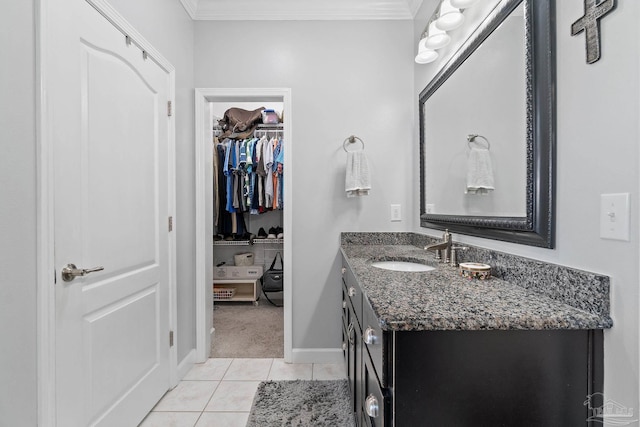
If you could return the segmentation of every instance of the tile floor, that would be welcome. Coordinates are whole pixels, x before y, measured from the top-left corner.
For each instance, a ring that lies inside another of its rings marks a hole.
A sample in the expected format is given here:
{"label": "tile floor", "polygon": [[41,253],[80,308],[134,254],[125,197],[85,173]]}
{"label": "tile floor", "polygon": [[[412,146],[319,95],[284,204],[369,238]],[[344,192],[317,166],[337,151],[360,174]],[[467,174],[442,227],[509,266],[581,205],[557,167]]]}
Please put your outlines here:
{"label": "tile floor", "polygon": [[139,427],[245,427],[259,382],[266,380],[285,380],[302,379],[327,380],[345,378],[345,368],[343,364],[286,364],[283,359],[235,359],[215,358],[194,366],[181,382],[164,396],[142,422]]}

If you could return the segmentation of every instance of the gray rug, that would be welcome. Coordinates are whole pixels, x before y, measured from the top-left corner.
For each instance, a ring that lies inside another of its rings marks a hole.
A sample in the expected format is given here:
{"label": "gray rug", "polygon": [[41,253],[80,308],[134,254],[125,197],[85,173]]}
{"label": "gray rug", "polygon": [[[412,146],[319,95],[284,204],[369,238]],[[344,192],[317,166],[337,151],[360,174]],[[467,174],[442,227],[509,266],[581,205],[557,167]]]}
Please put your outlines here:
{"label": "gray rug", "polygon": [[271,305],[262,297],[257,307],[251,303],[231,302],[215,303],[213,313],[213,324],[215,331],[213,336],[210,357],[215,358],[284,358],[284,331],[283,308]]}
{"label": "gray rug", "polygon": [[246,427],[279,427],[283,426],[302,427],[354,427],[355,423],[352,411],[347,379],[343,380],[322,381],[312,380],[278,381],[268,381],[260,383],[254,399],[248,422]]}

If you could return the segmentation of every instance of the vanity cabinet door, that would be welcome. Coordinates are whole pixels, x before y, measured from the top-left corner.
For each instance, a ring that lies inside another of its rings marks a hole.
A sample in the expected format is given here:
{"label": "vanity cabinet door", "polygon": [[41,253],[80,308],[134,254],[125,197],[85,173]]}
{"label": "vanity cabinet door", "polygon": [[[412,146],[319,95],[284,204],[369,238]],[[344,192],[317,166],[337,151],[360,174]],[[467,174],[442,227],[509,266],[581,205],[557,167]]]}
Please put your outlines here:
{"label": "vanity cabinet door", "polygon": [[346,357],[347,372],[351,394],[353,412],[356,420],[360,419],[362,402],[361,394],[362,386],[362,350],[361,331],[353,313],[353,307],[348,304],[350,321],[346,331],[346,340],[347,348],[345,353]]}
{"label": "vanity cabinet door", "polygon": [[349,383],[351,403],[352,410],[358,426],[361,424],[358,421],[361,415],[361,400],[359,395],[361,387],[361,367],[362,353],[361,330],[354,311],[345,283],[343,283],[342,320],[342,349],[345,362],[347,378]]}
{"label": "vanity cabinet door", "polygon": [[361,398],[362,408],[362,417],[364,421],[364,425],[370,427],[376,427],[391,426],[391,422],[385,419],[391,414],[391,397],[387,390],[383,389],[380,385],[370,357],[368,357],[365,350],[363,354]]}
{"label": "vanity cabinet door", "polygon": [[482,331],[445,331],[397,332],[395,343],[395,376],[394,395],[395,422],[397,426],[515,426],[586,426],[589,414],[584,402],[588,395],[602,389],[601,375],[602,369],[602,331],[568,330],[488,330]]}

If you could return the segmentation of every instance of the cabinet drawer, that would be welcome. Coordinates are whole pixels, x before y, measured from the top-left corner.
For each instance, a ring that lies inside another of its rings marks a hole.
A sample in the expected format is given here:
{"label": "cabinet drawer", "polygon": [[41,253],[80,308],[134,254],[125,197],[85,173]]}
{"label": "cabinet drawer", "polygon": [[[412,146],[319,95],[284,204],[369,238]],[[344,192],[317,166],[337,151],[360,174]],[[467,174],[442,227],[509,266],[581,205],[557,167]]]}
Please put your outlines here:
{"label": "cabinet drawer", "polygon": [[358,324],[361,325],[363,320],[362,317],[362,309],[363,299],[362,292],[357,282],[353,273],[348,265],[349,264],[344,263],[342,273],[343,271],[343,282],[346,290],[347,296],[353,306],[354,311]]}
{"label": "cabinet drawer", "polygon": [[380,327],[376,316],[367,299],[365,298],[363,302],[363,312],[362,337],[364,344],[371,358],[375,372],[382,386],[387,386],[386,376],[383,371],[383,352],[384,346],[383,333]]}

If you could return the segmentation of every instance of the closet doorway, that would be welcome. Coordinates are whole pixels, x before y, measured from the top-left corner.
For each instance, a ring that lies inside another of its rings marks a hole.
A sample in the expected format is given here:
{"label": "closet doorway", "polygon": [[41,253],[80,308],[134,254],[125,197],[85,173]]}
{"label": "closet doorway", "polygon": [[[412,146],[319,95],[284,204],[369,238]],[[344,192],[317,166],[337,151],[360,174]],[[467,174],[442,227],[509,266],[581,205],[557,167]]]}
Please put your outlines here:
{"label": "closet doorway", "polygon": [[[284,281],[282,297],[274,302],[283,304],[284,358],[286,362],[292,362],[292,293],[291,206],[292,167],[287,168],[292,162],[291,90],[287,88],[225,88],[221,89],[195,89],[196,143],[196,315],[196,362],[203,362],[210,356],[212,333],[215,337],[216,317],[213,311],[214,306],[213,287],[215,265],[224,262],[227,267],[238,253],[253,253],[255,258],[254,265],[268,268],[275,254],[280,251],[284,262]],[[213,137],[212,126],[216,117],[220,117],[224,109],[231,106],[249,109],[252,105],[283,110],[286,117],[277,130],[285,142],[283,184],[283,209],[259,215],[245,214],[247,232],[256,236],[261,227],[269,234],[271,228],[282,227],[282,239],[264,240],[257,244],[250,245],[224,238],[229,236],[214,237],[219,231],[214,225],[213,189]],[[245,304],[248,315],[255,306],[249,301],[240,303],[220,303],[228,314],[230,304],[233,310],[243,310]],[[262,296],[258,303],[266,309],[272,305]],[[237,290],[245,295],[252,287]],[[259,284],[256,293],[260,293]]]}

